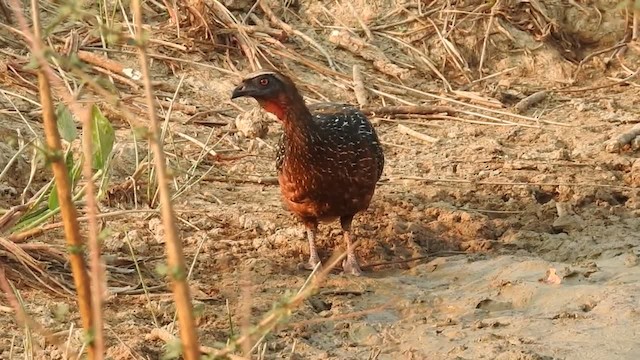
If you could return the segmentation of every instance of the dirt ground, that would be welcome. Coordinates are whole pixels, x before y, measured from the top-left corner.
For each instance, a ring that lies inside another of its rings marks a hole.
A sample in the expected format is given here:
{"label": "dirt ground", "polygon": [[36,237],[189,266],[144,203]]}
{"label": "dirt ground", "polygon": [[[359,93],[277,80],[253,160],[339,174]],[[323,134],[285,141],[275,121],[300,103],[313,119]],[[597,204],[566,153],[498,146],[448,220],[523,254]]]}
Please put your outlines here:
{"label": "dirt ground", "polygon": [[[385,149],[386,168],[369,210],[355,218],[354,232],[362,242],[357,253],[366,271],[362,278],[347,277],[336,270],[315,296],[263,340],[254,358],[275,359],[637,359],[640,354],[640,218],[640,162],[637,151],[628,148],[612,153],[603,148],[607,140],[638,122],[639,86],[630,80],[622,85],[604,86],[629,75],[619,63],[636,70],[639,59],[631,47],[621,58],[605,65],[606,52],[583,63],[573,88],[590,90],[552,93],[521,115],[540,118],[539,122],[515,118],[515,124],[496,124],[468,113],[459,118],[476,121],[373,118]],[[204,118],[224,124],[193,124],[189,114],[174,111],[168,124],[167,154],[179,182],[184,180],[202,149],[177,135],[183,133],[208,143],[230,160],[207,158],[193,172],[206,177],[178,196],[175,202],[188,263],[193,265],[191,280],[201,343],[221,347],[247,321],[254,324],[279,301],[298,290],[309,274],[297,266],[309,254],[302,226],[282,207],[277,185],[255,181],[275,176],[274,147],[282,127],[272,119],[258,115],[269,129],[261,140],[244,137],[235,125],[236,111],[227,99],[239,78],[194,65],[184,65],[174,75],[166,62],[153,62],[154,79],[175,86],[184,78],[177,102],[232,114]],[[109,359],[161,359],[166,344],[148,335],[156,327],[170,328],[175,308],[156,268],[163,263],[164,245],[157,214],[141,213],[107,219],[104,224],[111,231],[103,243],[111,291],[104,308]],[[499,101],[507,113],[518,100],[537,91],[565,87],[578,68],[554,42],[544,41],[501,20],[496,20],[514,36],[495,33],[487,49],[486,68],[499,75],[472,84],[447,72],[453,88]],[[568,36],[584,46],[571,48],[578,59],[611,46],[624,36],[624,14],[612,10],[616,5],[601,1],[583,11],[591,12],[597,5],[603,17],[597,27],[572,6],[555,15],[560,27],[582,29]],[[79,317],[73,300],[18,284],[27,312],[53,333],[69,334],[71,344],[80,345]],[[355,101],[353,91],[308,68],[289,63],[290,69],[298,72],[307,100]],[[24,357],[26,331],[18,326],[3,297],[0,301],[0,358]],[[123,121],[114,121],[119,131],[112,179],[115,188],[136,170],[132,133]],[[0,185],[0,204],[4,209],[17,204],[30,170],[29,155],[14,164],[16,174]],[[0,140],[2,168],[17,149],[10,139],[15,127],[28,131],[19,117],[5,113]],[[338,223],[321,226],[318,239],[324,260],[343,246]],[[134,205],[132,193],[115,193],[100,205],[103,212],[146,207],[144,200]],[[351,63],[361,63],[369,74],[384,77],[363,60],[333,47],[324,37],[323,42],[349,75]],[[445,96],[441,81],[423,74],[406,80],[407,86]],[[358,2],[364,20],[371,23],[389,2]],[[324,3],[336,16],[336,25],[354,26],[344,3]],[[312,2],[302,2],[303,16],[289,20],[300,28],[320,12]],[[35,358],[60,359],[64,354],[35,334],[34,343],[45,349]],[[439,140],[433,144],[398,132],[398,122]],[[31,241],[45,242],[64,251],[62,233],[55,230]],[[476,110],[423,97],[419,100],[398,93],[399,98],[431,106],[445,105],[468,111]],[[387,55],[403,65],[404,50],[387,42],[378,43]],[[455,43],[476,55],[475,69],[478,51],[469,35]],[[144,295],[128,243],[134,252],[150,296]],[[113,55],[120,61],[135,68],[136,57]],[[235,101],[246,111],[256,107],[255,101]],[[39,134],[42,126],[35,115],[29,122]],[[584,37],[600,34],[587,46]],[[382,105],[380,97],[371,96],[372,102]],[[436,45],[428,54],[438,58]],[[424,257],[404,264],[398,260]],[[215,60],[191,59],[216,65]],[[2,108],[11,109],[3,98]]]}

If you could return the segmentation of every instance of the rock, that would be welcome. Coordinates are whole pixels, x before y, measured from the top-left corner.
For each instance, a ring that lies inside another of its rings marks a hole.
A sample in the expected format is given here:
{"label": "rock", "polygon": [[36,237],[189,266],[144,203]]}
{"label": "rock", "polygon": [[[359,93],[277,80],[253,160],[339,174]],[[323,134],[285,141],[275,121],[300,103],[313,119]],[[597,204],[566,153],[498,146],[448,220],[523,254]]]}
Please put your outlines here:
{"label": "rock", "polygon": [[8,186],[4,184],[0,184],[0,196],[5,197],[14,197],[18,195],[18,192],[14,187]]}
{"label": "rock", "polygon": [[560,217],[559,217],[553,222],[552,226],[555,230],[564,232],[579,231],[584,228],[584,220],[580,216],[576,215],[565,215]]}
{"label": "rock", "polygon": [[638,265],[638,256],[634,253],[628,253],[624,258],[624,263],[626,267],[634,267]]}
{"label": "rock", "polygon": [[256,107],[237,116],[235,120],[235,126],[240,133],[246,137],[251,139],[264,137],[268,131],[268,126],[267,113]]}
{"label": "rock", "polygon": [[557,231],[567,232],[574,231],[581,231],[584,227],[584,220],[579,216],[574,213],[572,208],[570,204],[565,202],[556,202],[556,208],[558,215],[558,217],[553,223],[551,227]]}
{"label": "rock", "polygon": [[154,238],[158,244],[162,244],[165,242],[164,235],[164,229],[162,225],[162,222],[160,218],[153,218],[149,220],[148,225],[149,230],[152,232]]}
{"label": "rock", "polygon": [[560,149],[554,151],[550,154],[550,158],[553,160],[570,160],[571,154],[568,149]]}
{"label": "rock", "polygon": [[640,159],[636,159],[633,163],[631,167],[630,175],[629,175],[631,186],[639,186],[640,184]]}
{"label": "rock", "polygon": [[375,328],[369,325],[363,324],[352,324],[349,331],[350,335],[352,341],[359,345],[367,345],[372,346],[376,344],[378,336],[377,337],[378,332]]}

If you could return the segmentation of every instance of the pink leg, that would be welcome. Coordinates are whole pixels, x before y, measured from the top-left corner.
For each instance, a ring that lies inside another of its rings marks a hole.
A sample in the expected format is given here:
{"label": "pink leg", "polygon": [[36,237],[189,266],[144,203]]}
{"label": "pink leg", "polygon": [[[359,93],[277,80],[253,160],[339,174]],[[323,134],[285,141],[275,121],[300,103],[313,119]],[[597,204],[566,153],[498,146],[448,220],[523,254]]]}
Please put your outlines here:
{"label": "pink leg", "polygon": [[356,276],[362,276],[362,271],[359,266],[357,259],[355,255],[355,248],[353,247],[350,228],[353,216],[349,216],[347,217],[342,217],[341,222],[347,249],[347,253],[346,257],[342,262],[344,272],[351,275]]}

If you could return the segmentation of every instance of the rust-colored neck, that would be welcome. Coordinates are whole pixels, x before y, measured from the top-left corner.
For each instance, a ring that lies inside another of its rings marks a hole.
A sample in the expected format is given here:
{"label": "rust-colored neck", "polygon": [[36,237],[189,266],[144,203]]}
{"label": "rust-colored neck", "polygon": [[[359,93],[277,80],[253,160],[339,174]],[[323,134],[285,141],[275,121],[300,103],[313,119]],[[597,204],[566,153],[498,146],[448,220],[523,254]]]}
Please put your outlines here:
{"label": "rust-colored neck", "polygon": [[306,144],[310,134],[314,131],[315,127],[312,114],[306,105],[301,95],[296,91],[280,94],[276,99],[260,100],[260,104],[263,109],[276,115],[283,125],[284,131],[287,137],[291,143]]}

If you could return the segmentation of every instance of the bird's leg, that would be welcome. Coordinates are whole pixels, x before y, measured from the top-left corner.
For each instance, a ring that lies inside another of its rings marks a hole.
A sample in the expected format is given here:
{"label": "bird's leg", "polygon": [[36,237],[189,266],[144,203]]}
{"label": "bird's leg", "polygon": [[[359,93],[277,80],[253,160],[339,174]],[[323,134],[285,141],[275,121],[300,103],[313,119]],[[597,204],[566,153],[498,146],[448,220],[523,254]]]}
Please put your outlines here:
{"label": "bird's leg", "polygon": [[309,250],[310,254],[308,263],[304,267],[309,270],[313,270],[320,261],[315,244],[315,238],[317,230],[317,226],[318,226],[317,222],[311,222],[305,224],[307,229],[307,236],[309,244]]}
{"label": "bird's leg", "polygon": [[355,254],[351,236],[351,223],[353,218],[353,214],[349,216],[344,216],[340,218],[342,228],[347,249],[347,253],[346,258],[342,261],[343,269],[346,274],[350,274],[356,276],[362,275],[362,272],[360,268]]}

